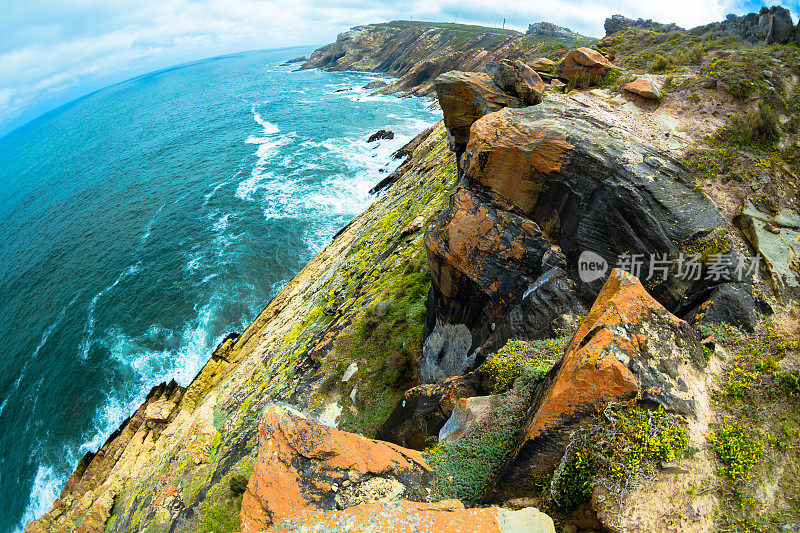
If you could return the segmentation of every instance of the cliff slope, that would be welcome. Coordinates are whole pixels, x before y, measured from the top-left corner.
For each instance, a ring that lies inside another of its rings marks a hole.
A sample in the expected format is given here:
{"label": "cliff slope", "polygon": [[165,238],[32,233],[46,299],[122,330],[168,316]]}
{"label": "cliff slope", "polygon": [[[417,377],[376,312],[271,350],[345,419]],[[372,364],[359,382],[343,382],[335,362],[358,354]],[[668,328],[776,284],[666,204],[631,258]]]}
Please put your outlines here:
{"label": "cliff slope", "polygon": [[360,26],[339,35],[336,42],[322,47],[314,52],[302,68],[320,68],[334,70],[355,70],[384,73],[397,78],[379,91],[383,93],[401,92],[416,95],[432,94],[432,82],[438,75],[452,70],[471,71],[484,71],[486,63],[503,58],[524,60],[541,56],[558,57],[571,48],[594,42],[596,40],[571,33],[529,31],[528,35],[512,30],[455,24],[395,21],[386,23]]}

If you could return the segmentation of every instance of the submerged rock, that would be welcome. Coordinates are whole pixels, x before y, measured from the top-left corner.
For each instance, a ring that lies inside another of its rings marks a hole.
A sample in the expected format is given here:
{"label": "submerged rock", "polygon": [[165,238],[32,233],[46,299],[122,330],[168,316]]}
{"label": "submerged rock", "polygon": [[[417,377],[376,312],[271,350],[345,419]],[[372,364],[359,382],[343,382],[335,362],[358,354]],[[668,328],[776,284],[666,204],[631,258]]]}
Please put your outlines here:
{"label": "submerged rock", "polygon": [[385,139],[394,139],[394,133],[389,130],[381,129],[374,133],[368,138],[367,142],[369,143]]}
{"label": "submerged rock", "polygon": [[699,342],[690,326],[670,313],[647,293],[636,277],[615,268],[567,349],[562,361],[549,372],[535,395],[524,427],[515,449],[498,476],[491,491],[494,498],[528,495],[531,476],[547,474],[557,465],[565,451],[573,430],[594,419],[598,409],[607,403],[635,398],[661,405],[668,410],[691,416],[696,412],[692,390],[705,379],[702,372],[705,362]]}

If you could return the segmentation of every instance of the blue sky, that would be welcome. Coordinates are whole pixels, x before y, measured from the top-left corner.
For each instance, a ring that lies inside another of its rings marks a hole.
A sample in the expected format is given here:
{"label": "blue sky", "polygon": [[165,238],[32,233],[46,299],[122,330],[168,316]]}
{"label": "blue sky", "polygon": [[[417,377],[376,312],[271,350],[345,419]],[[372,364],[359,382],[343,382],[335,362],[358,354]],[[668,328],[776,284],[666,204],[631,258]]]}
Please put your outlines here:
{"label": "blue sky", "polygon": [[[349,0],[0,0],[0,136],[45,111],[99,88],[147,72],[193,60],[247,50],[331,42],[341,32],[354,25],[397,19],[455,21],[499,26],[505,17],[507,27],[524,30],[529,23],[547,20],[593,36],[602,36],[604,19],[615,13],[676,23],[688,27],[723,19],[726,13],[757,11],[763,4],[733,0],[670,0],[666,2],[642,2],[638,0],[540,0],[531,2],[487,0],[393,0],[384,2]],[[783,4],[790,9],[796,22],[800,0]]]}

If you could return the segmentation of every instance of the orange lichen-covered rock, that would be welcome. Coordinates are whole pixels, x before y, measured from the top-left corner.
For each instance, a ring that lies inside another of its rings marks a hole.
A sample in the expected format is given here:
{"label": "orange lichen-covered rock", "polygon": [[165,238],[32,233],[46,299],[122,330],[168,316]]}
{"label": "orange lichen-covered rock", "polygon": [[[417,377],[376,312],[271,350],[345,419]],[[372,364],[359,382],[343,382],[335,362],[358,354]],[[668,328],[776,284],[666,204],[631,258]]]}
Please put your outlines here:
{"label": "orange lichen-covered rock", "polygon": [[242,502],[241,513],[242,531],[246,533],[260,531],[279,520],[291,517],[302,510],[309,512],[347,508],[361,503],[402,498],[413,501],[424,501],[428,496],[427,485],[433,474],[419,452],[388,443],[376,441],[330,428],[287,406],[275,405],[266,411],[260,426],[258,456]]}
{"label": "orange lichen-covered rock", "polygon": [[487,63],[486,68],[494,84],[504,91],[519,98],[527,105],[534,105],[540,103],[544,97],[545,85],[538,73],[532,68],[521,61],[517,60],[502,59],[496,62]]}
{"label": "orange lichen-covered rock", "polygon": [[462,532],[551,533],[555,531],[552,519],[534,508],[529,507],[516,511],[495,507],[466,509],[458,500],[447,500],[434,503],[413,503],[409,502],[364,504],[341,511],[315,512],[302,511],[276,522],[274,530],[303,532],[363,531],[392,533],[396,532],[425,533]]}
{"label": "orange lichen-covered rock", "polygon": [[627,91],[649,99],[660,100],[661,98],[661,92],[657,84],[644,78],[639,78],[626,84],[622,87]]}
{"label": "orange lichen-covered rock", "polygon": [[548,119],[532,120],[509,109],[505,109],[484,116],[474,123],[464,157],[464,172],[470,181],[488,187],[527,213],[535,206],[540,191],[549,174],[554,174],[570,163],[571,153],[574,147],[567,139],[567,130],[563,125]]}
{"label": "orange lichen-covered rock", "polygon": [[440,106],[443,112],[443,118],[450,137],[451,150],[460,155],[465,147],[469,137],[470,126],[479,118],[488,113],[499,110],[504,107],[522,107],[523,103],[520,99],[508,94],[493,84],[488,74],[452,71],[438,76],[434,84]]}
{"label": "orange lichen-covered rock", "polygon": [[[460,186],[451,197],[449,207],[426,234],[425,241],[433,283],[436,313],[441,323],[463,323],[470,329],[479,322],[486,325],[500,321],[528,286],[537,278],[547,246],[543,234],[536,223],[511,211],[499,208],[480,193]],[[473,345],[478,346],[487,336],[472,329]]]}
{"label": "orange lichen-covered rock", "polygon": [[569,80],[576,81],[583,77],[589,81],[593,81],[601,77],[607,73],[609,69],[615,68],[613,64],[604,56],[599,52],[586,47],[582,47],[568,53],[566,57],[556,66],[555,76]]}
{"label": "orange lichen-covered rock", "polygon": [[550,73],[555,65],[555,62],[547,58],[541,57],[527,64],[537,72]]}
{"label": "orange lichen-covered rock", "polygon": [[608,402],[627,400],[636,397],[661,405],[667,409],[689,415],[694,413],[693,390],[703,378],[701,370],[705,365],[700,346],[690,326],[670,313],[649,295],[636,277],[615,268],[597,298],[591,310],[571,341],[562,360],[546,377],[544,386],[535,397],[518,445],[498,477],[493,490],[494,495],[522,495],[528,490],[531,475],[545,474],[553,469],[565,451],[571,432],[577,427],[589,420]]}

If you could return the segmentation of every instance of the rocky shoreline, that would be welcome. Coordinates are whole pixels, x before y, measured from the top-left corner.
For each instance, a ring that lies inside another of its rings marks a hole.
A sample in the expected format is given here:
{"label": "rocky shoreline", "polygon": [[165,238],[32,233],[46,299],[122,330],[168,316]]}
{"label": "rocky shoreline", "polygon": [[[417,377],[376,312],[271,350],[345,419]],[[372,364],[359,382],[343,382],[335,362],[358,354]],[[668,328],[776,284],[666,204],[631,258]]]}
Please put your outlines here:
{"label": "rocky shoreline", "polygon": [[[518,46],[524,37],[503,32],[475,32],[461,41],[441,41],[442,27],[376,25],[355,28],[312,54],[302,68],[374,70],[399,78],[378,91],[436,95],[444,119],[403,148],[404,163],[379,185],[379,196],[292,280],[242,334],[224,340],[189,387],[161,384],[99,451],[83,458],[50,512],[25,531],[395,531],[713,531],[766,517],[785,528],[798,527],[797,438],[798,315],[797,206],[792,204],[798,172],[792,106],[771,100],[779,81],[787,100],[800,93],[798,66],[775,56],[760,99],[742,98],[708,50],[702,66],[676,66],[668,75],[655,60],[649,72],[636,66],[652,43],[622,48],[648,31],[692,40],[693,30],[615,17],[605,24],[609,34],[590,49],[576,38],[558,41],[559,58],[530,60]],[[748,15],[702,33],[710,40],[734,32],[743,43],[786,33],[754,31],[763,22]],[[746,129],[727,115],[761,116],[766,101],[775,106],[778,137],[751,150],[763,131]],[[786,17],[774,8],[760,14],[771,28]],[[734,128],[752,144],[726,144]],[[764,259],[765,270],[752,269],[753,256]],[[722,169],[711,156],[728,158]]]}

